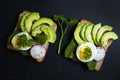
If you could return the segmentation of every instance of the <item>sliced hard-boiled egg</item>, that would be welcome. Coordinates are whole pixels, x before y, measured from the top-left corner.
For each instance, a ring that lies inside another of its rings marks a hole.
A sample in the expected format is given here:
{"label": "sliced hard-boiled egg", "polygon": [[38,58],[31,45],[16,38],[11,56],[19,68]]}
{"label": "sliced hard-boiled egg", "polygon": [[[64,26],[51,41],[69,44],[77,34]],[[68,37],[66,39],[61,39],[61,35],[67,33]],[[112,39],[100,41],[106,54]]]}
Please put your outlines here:
{"label": "sliced hard-boiled egg", "polygon": [[[30,49],[32,45],[27,46],[27,43],[26,46],[24,42],[28,42],[26,41],[29,40],[33,38],[26,32],[19,32],[21,33],[17,33],[13,38],[11,42],[13,47],[16,49],[21,50],[26,50]],[[25,36],[26,40],[23,38],[24,39],[20,39],[20,38],[22,35],[26,35],[26,38]],[[24,46],[22,46],[22,43],[24,43]],[[22,42],[22,40],[23,40],[23,41]],[[20,45],[21,45],[21,46],[20,47]]]}
{"label": "sliced hard-boiled egg", "polygon": [[95,58],[97,51],[96,46],[90,42],[85,42],[81,44],[77,47],[76,54],[77,58],[81,61],[83,62],[87,62],[91,61]]}

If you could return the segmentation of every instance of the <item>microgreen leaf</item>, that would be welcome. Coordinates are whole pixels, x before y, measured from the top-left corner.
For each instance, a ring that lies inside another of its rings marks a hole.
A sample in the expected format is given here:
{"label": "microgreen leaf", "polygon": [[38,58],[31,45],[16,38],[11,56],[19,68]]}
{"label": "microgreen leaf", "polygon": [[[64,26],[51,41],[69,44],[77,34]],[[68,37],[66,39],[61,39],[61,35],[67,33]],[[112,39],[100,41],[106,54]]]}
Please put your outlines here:
{"label": "microgreen leaf", "polygon": [[72,18],[65,24],[68,26],[72,26],[76,24],[77,22],[78,24],[78,20],[76,18]]}
{"label": "microgreen leaf", "polygon": [[[69,20],[62,15],[55,15],[54,14],[53,19],[57,24],[58,22],[58,26],[59,26],[61,30],[61,34],[58,47],[58,54],[60,54],[61,47],[63,38],[64,38],[65,34],[67,31],[69,27],[69,26],[73,26],[79,21],[75,18],[72,18]],[[66,28],[63,28],[63,24],[64,26]]]}
{"label": "microgreen leaf", "polygon": [[67,19],[62,15],[54,15],[53,18],[55,21],[58,21],[62,23],[65,22],[67,22]]}

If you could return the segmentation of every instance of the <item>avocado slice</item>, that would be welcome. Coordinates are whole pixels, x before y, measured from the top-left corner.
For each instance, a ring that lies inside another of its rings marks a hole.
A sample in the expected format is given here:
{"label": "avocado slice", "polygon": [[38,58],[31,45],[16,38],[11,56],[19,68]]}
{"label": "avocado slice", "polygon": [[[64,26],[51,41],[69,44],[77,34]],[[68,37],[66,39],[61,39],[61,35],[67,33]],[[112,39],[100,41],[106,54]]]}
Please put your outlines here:
{"label": "avocado slice", "polygon": [[50,35],[48,31],[48,28],[50,28],[46,25],[42,25],[40,28],[41,31],[45,33],[48,37],[48,41],[50,39]]}
{"label": "avocado slice", "polygon": [[41,18],[34,23],[32,27],[32,31],[33,30],[37,27],[42,24],[46,24],[52,27],[54,27],[54,23],[55,24],[52,19],[45,17],[43,17]]}
{"label": "avocado slice", "polygon": [[25,30],[25,26],[24,22],[27,17],[27,15],[28,17],[31,12],[29,12],[27,13],[21,18],[20,23],[20,27],[23,32],[27,30]]}
{"label": "avocado slice", "polygon": [[95,24],[92,31],[92,37],[95,45],[96,44],[97,46],[97,42],[96,39],[98,30],[101,28],[101,23],[97,23],[99,24]]}
{"label": "avocado slice", "polygon": [[92,38],[92,34],[91,34],[94,24],[90,24],[90,25],[86,27],[85,33],[85,37],[87,41],[93,43],[94,45],[94,42]]}
{"label": "avocado slice", "polygon": [[56,39],[56,37],[57,37],[55,32],[52,28],[47,25],[42,25],[44,26],[41,26],[40,30],[44,32],[48,37],[48,41],[52,43],[55,43]]}
{"label": "avocado slice", "polygon": [[85,24],[79,24],[76,28],[74,32],[74,37],[76,41],[78,44],[81,44],[85,41],[81,39],[80,32],[82,28]]}
{"label": "avocado slice", "polygon": [[85,36],[85,31],[88,25],[89,26],[91,24],[86,23],[81,30],[80,33],[81,38],[85,41],[87,41],[86,37]]}
{"label": "avocado slice", "polygon": [[101,40],[101,45],[103,46],[107,45],[107,44],[110,39],[114,40],[118,39],[118,38],[117,34],[111,31],[109,32],[105,32],[102,37]]}
{"label": "avocado slice", "polygon": [[100,44],[100,40],[104,32],[111,31],[113,28],[111,26],[105,25],[98,30],[96,38],[97,40],[98,46]]}
{"label": "avocado slice", "polygon": [[48,31],[50,35],[50,37],[49,42],[54,43],[55,43],[56,39],[56,37],[57,37],[55,32],[50,26],[48,30]]}
{"label": "avocado slice", "polygon": [[40,29],[42,25],[39,26],[33,30],[32,29],[31,35],[35,37],[37,34],[42,33],[42,31]]}
{"label": "avocado slice", "polygon": [[39,13],[37,12],[31,12],[29,15],[29,17],[28,15],[24,22],[25,24],[25,28],[27,32],[30,32],[31,31],[31,27],[34,21],[39,19],[40,17]]}

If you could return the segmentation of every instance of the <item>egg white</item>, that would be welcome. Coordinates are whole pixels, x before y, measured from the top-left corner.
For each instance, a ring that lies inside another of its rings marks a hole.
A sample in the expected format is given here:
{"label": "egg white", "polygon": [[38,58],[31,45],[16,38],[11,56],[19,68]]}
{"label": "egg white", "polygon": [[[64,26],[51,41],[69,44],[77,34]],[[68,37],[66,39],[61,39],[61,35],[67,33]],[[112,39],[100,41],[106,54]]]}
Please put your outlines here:
{"label": "egg white", "polygon": [[[93,60],[96,56],[97,52],[96,46],[90,42],[86,42],[84,43],[79,45],[76,50],[76,55],[78,59],[82,62],[89,62]],[[87,47],[91,48],[92,54],[90,58],[86,60],[81,59],[79,56],[79,52],[82,47],[84,47],[85,46],[89,46]]]}
{"label": "egg white", "polygon": [[27,50],[31,48],[31,46],[23,47],[18,48],[16,44],[14,44],[15,40],[18,36],[20,36],[24,34],[26,35],[28,39],[32,39],[32,37],[26,32],[21,32],[19,33],[18,33],[13,37],[11,42],[13,47],[16,49],[21,50]]}

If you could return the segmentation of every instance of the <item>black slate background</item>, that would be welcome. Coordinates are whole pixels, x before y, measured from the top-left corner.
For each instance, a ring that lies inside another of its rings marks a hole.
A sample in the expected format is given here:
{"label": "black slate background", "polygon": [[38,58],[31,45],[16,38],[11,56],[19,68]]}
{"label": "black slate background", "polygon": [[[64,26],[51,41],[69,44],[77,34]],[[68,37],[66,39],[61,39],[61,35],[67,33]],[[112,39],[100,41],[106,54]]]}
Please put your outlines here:
{"label": "black slate background", "polygon": [[84,69],[83,69],[82,65],[73,62],[64,58],[63,57],[62,55],[67,44],[70,40],[75,27],[73,27],[69,29],[63,42],[61,55],[57,55],[57,47],[59,39],[60,33],[59,28],[57,32],[58,37],[56,43],[53,45],[52,43],[50,46],[47,53],[46,58],[43,63],[38,63],[29,57],[25,57],[21,55],[6,48],[6,44],[7,38],[13,30],[16,24],[18,17],[19,13],[23,11],[23,10],[36,11],[40,12],[41,16],[51,17],[52,15],[56,14],[60,14],[66,16],[69,20],[69,18],[74,17],[80,20],[83,19],[87,19],[95,23],[99,23],[106,24],[113,26],[113,31],[114,31],[120,36],[120,8],[120,1],[118,0],[68,0],[1,0],[0,5],[0,56],[0,78],[1,80],[5,79],[12,79],[16,80],[20,79],[25,80],[120,80],[120,56],[119,49],[120,43],[119,39],[113,42],[107,53],[104,63],[101,70],[98,72],[91,72]]}

